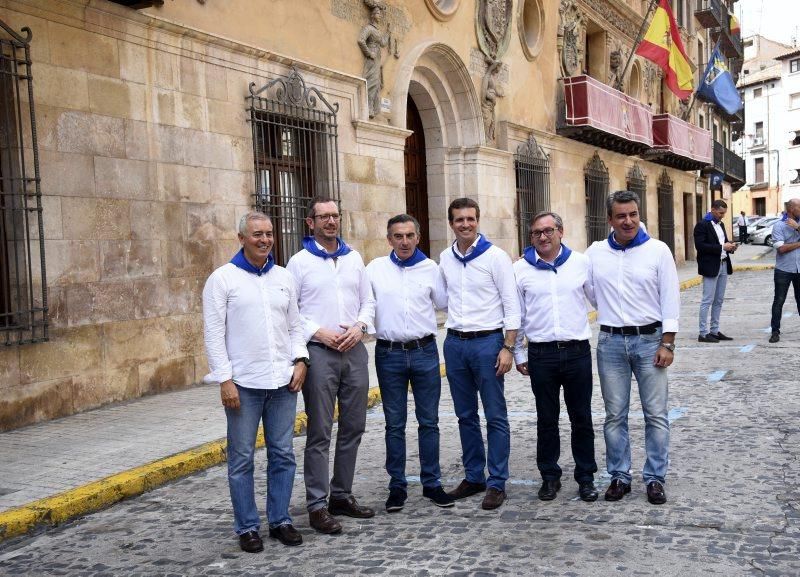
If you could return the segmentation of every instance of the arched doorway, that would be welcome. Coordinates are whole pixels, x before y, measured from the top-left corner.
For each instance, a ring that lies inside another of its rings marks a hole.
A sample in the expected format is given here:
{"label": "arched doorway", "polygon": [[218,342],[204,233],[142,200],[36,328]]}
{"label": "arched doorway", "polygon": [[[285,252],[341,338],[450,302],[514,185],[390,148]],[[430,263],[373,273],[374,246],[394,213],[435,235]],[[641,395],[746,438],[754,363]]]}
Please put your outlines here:
{"label": "arched doorway", "polygon": [[406,128],[413,133],[406,138],[404,153],[406,201],[406,212],[417,219],[420,223],[421,238],[419,247],[425,254],[430,256],[430,243],[428,205],[425,140],[422,120],[413,99],[409,96],[407,100]]}

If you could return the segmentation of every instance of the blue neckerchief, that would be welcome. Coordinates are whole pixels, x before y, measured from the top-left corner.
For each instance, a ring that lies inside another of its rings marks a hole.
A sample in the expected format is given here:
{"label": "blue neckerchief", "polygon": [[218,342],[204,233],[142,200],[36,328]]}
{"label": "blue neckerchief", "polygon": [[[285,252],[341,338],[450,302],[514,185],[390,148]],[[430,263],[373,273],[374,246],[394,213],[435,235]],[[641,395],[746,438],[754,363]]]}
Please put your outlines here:
{"label": "blue neckerchief", "polygon": [[493,245],[483,235],[479,235],[478,241],[471,253],[464,257],[459,255],[455,248],[457,240],[451,245],[451,249],[455,257],[466,267],[467,263],[481,255],[489,249]]}
{"label": "blue neckerchief", "polygon": [[229,261],[239,268],[247,272],[255,274],[259,276],[268,273],[275,263],[273,255],[270,251],[263,267],[259,268],[255,266],[246,259],[243,248]]}
{"label": "blue neckerchief", "polygon": [[629,244],[622,246],[614,239],[613,232],[608,235],[608,243],[613,250],[624,250],[638,246],[643,244],[651,238],[645,231],[639,228],[637,234]]}
{"label": "blue neckerchief", "polygon": [[782,222],[786,222],[788,219],[788,212],[784,212],[786,211],[782,212],[781,221]]}
{"label": "blue neckerchief", "polygon": [[704,218],[704,220],[714,222],[719,222],[715,219],[714,219],[712,214],[709,210],[709,212],[707,212]]}
{"label": "blue neckerchief", "polygon": [[541,259],[537,259],[535,248],[532,246],[527,247],[523,252],[523,256],[526,261],[533,266],[539,269],[546,270],[551,270],[555,273],[557,273],[557,268],[566,262],[572,252],[565,244],[561,244],[561,253],[558,255],[553,264],[548,263]]}
{"label": "blue neckerchief", "polygon": [[305,236],[302,242],[304,248],[314,255],[323,259],[332,258],[337,258],[346,255],[352,250],[341,238],[337,237],[338,249],[332,253],[320,249],[317,245],[313,236]]}
{"label": "blue neckerchief", "polygon": [[399,258],[396,254],[394,250],[390,253],[390,258],[393,263],[402,268],[414,266],[414,265],[427,259],[427,256],[423,252],[416,248],[414,252],[411,256],[404,260]]}

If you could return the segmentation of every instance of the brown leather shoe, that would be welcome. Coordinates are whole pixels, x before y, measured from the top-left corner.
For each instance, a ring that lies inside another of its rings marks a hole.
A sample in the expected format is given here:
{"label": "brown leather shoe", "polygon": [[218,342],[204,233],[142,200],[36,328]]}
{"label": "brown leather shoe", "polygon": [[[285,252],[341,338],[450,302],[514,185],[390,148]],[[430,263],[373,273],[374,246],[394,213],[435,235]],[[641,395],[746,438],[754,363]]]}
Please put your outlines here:
{"label": "brown leather shoe", "polygon": [[302,536],[291,524],[283,524],[277,527],[269,529],[269,536],[280,541],[282,543],[287,546],[296,546],[301,545],[303,541]]}
{"label": "brown leather shoe", "polygon": [[464,479],[457,488],[447,493],[449,495],[455,499],[461,499],[486,491],[486,487],[485,483],[474,483]]}
{"label": "brown leather shoe", "polygon": [[241,550],[248,553],[257,553],[263,551],[264,548],[262,539],[257,531],[249,531],[239,536],[239,542]]}
{"label": "brown leather shoe", "polygon": [[614,479],[606,491],[604,498],[607,501],[618,501],[622,499],[625,494],[630,493],[632,485],[624,483],[621,479]]}
{"label": "brown leather shoe", "polygon": [[309,518],[310,526],[317,531],[324,534],[336,534],[342,532],[342,526],[335,518],[331,516],[327,508],[323,507],[322,508],[309,512]]}
{"label": "brown leather shoe", "polygon": [[648,500],[651,504],[658,505],[666,503],[667,499],[663,485],[657,481],[650,481],[647,486],[647,496]]}
{"label": "brown leather shoe", "polygon": [[489,487],[486,491],[486,493],[482,502],[482,509],[487,510],[492,510],[501,506],[506,497],[506,492],[493,487]]}
{"label": "brown leather shoe", "polygon": [[362,519],[374,517],[375,511],[367,507],[360,506],[352,494],[345,499],[335,499],[331,498],[329,501],[328,509],[332,515],[344,515]]}

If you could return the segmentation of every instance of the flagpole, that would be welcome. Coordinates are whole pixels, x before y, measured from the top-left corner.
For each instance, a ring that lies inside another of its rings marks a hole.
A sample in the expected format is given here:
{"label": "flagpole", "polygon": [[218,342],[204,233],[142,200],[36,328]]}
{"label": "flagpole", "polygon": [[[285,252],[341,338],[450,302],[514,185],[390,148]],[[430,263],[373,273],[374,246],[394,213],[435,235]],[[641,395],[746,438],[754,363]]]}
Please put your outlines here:
{"label": "flagpole", "polygon": [[[698,84],[698,88],[693,92],[691,101],[689,105],[685,111],[682,115],[682,120],[687,121],[690,114],[692,108],[696,100],[697,93],[700,89],[700,85],[705,81],[706,71],[703,71],[703,76]],[[709,60],[713,57],[720,44],[721,39],[719,39],[710,53]],[[709,64],[707,61],[705,68],[707,69]]]}
{"label": "flagpole", "polygon": [[632,62],[635,51],[642,39],[649,19],[654,9],[659,4],[659,0],[651,0],[644,18],[639,30],[636,38],[622,72],[618,77],[613,88],[624,92],[623,87],[623,82],[626,74]]}

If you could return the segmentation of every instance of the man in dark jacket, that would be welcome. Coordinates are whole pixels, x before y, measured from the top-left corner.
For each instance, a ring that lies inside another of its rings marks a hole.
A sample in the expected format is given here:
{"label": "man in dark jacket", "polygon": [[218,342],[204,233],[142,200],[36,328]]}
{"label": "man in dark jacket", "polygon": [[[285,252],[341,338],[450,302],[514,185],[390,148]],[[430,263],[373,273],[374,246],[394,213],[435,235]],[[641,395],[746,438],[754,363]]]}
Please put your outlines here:
{"label": "man in dark jacket", "polygon": [[[698,272],[703,278],[703,290],[699,313],[699,342],[716,343],[722,340],[733,340],[719,331],[720,315],[728,277],[732,272],[730,255],[736,250],[736,244],[728,240],[722,219],[727,211],[727,205],[721,198],[712,202],[711,210],[704,219],[697,223],[694,229],[694,242],[697,253]],[[711,311],[710,328],[709,325],[709,307]]]}

